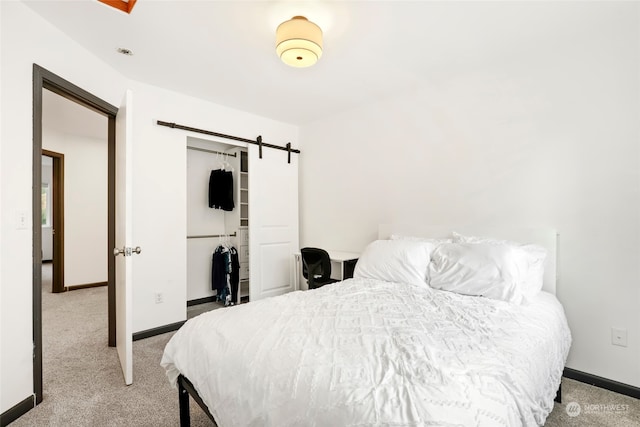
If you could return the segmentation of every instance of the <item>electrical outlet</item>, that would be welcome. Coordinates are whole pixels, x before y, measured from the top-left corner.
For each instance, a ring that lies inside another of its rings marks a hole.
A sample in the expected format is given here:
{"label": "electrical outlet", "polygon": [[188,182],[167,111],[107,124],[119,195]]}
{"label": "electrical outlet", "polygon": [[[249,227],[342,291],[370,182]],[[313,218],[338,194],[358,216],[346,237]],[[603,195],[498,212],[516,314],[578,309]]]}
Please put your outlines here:
{"label": "electrical outlet", "polygon": [[159,292],[158,292],[156,293],[155,294],[155,302],[156,304],[160,304],[164,302],[164,300],[163,293]]}
{"label": "electrical outlet", "polygon": [[611,340],[613,345],[624,346],[622,347],[627,347],[627,329],[611,328]]}

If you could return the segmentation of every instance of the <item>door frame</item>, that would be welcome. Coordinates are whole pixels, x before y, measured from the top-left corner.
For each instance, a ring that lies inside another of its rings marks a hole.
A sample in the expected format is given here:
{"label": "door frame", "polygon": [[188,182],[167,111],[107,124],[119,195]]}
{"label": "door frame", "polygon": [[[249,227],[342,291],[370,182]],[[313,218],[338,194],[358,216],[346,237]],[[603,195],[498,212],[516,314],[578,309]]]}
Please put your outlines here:
{"label": "door frame", "polygon": [[[33,341],[34,345],[33,372],[34,392],[37,404],[41,403],[43,398],[42,333],[42,262],[41,193],[40,186],[42,178],[42,106],[43,90],[46,89],[88,108],[107,117],[108,121],[107,133],[108,157],[107,177],[108,185],[108,226],[107,253],[111,254],[115,244],[115,197],[116,193],[115,182],[115,119],[118,108],[38,65],[33,63],[33,110],[32,129],[33,133],[32,210],[33,270],[33,307]],[[116,339],[115,316],[115,257],[108,255],[108,346],[115,346]]]}
{"label": "door frame", "polygon": [[42,155],[52,158],[53,162],[52,171],[52,189],[51,193],[52,201],[52,240],[53,244],[52,259],[52,293],[59,293],[67,291],[64,280],[64,182],[64,154],[42,149]]}

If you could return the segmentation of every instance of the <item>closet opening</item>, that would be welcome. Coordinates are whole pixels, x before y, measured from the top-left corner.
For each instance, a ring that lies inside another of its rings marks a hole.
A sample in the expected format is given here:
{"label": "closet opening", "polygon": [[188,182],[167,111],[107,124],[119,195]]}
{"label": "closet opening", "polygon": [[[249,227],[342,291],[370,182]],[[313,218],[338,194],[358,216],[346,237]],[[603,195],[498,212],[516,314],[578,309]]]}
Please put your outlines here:
{"label": "closet opening", "polygon": [[187,231],[186,241],[187,259],[187,318],[221,307],[249,302],[249,215],[248,159],[246,147],[193,137],[186,137]]}

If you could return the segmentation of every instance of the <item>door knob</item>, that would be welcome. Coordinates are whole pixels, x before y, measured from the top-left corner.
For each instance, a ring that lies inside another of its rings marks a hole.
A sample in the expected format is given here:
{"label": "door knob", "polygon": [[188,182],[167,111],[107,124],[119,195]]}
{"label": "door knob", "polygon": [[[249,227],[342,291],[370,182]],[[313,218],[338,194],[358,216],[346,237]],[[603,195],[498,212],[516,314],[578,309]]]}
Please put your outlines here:
{"label": "door knob", "polygon": [[121,254],[124,256],[130,256],[134,253],[136,254],[140,254],[141,252],[141,248],[142,247],[138,246],[136,248],[126,247],[121,248],[123,249],[115,248],[114,248],[113,252],[114,256],[117,256]]}

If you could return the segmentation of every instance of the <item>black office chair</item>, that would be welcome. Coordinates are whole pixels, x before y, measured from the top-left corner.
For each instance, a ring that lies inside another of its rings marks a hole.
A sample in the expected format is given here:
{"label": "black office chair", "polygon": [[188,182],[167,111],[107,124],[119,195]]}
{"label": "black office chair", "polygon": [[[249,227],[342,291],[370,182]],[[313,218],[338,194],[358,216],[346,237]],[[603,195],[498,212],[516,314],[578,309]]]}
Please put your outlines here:
{"label": "black office chair", "polygon": [[331,279],[331,263],[329,255],[326,250],[317,248],[307,247],[301,249],[301,253],[303,268],[303,275],[305,279],[307,279],[309,289],[316,289],[326,284],[338,282],[340,280]]}

